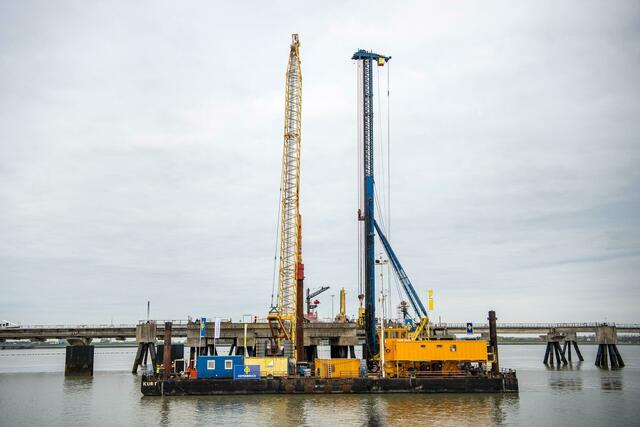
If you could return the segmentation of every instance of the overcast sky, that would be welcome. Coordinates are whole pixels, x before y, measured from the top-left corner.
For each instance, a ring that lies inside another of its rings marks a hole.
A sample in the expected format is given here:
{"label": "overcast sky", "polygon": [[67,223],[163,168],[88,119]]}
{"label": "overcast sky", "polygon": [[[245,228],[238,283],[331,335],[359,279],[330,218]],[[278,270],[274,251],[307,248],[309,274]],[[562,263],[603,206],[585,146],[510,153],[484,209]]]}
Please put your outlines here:
{"label": "overcast sky", "polygon": [[0,0],[0,318],[23,323],[128,323],[144,318],[149,298],[154,319],[183,319],[190,315],[240,318],[244,314],[265,315],[270,304],[283,130],[284,75],[292,32],[300,32],[303,79],[302,179],[303,251],[307,286],[331,285],[321,301],[321,317],[331,313],[331,296],[346,287],[350,315],[357,307],[356,176],[356,66],[350,59],[354,51],[364,47],[390,56],[391,198],[392,244],[421,296],[435,289],[437,319],[481,322],[493,308],[502,322],[595,321],[639,322],[640,285],[640,3],[636,1],[426,2],[232,2],[41,2]]}

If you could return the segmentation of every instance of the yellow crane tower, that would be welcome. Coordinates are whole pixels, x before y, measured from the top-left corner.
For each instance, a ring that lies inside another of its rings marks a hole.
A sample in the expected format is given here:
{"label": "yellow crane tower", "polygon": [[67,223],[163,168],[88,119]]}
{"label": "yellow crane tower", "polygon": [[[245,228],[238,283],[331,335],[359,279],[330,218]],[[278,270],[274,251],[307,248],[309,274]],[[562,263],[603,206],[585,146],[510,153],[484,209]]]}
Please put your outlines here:
{"label": "yellow crane tower", "polygon": [[300,361],[304,360],[303,321],[303,309],[302,305],[303,291],[304,267],[302,263],[302,248],[301,217],[299,209],[301,130],[301,98],[302,80],[299,50],[299,36],[293,33],[285,81],[286,85],[283,158],[281,179],[279,239],[279,274],[277,302],[267,315],[272,335],[272,354],[278,352],[284,339],[295,346],[295,357]]}

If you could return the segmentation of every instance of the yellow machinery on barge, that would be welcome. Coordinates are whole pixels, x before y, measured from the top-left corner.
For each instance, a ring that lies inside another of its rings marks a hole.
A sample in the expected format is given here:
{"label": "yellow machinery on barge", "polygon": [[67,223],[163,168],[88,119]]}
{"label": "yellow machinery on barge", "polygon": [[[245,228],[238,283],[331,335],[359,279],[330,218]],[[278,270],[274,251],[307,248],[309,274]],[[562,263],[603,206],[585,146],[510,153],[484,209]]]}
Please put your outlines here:
{"label": "yellow machinery on barge", "polygon": [[379,358],[384,377],[398,378],[414,376],[425,376],[445,373],[450,375],[459,373],[482,372],[488,367],[489,357],[486,341],[482,339],[478,340],[412,338],[408,329],[403,327],[397,328],[385,328],[385,337],[380,337],[380,341],[383,345]]}

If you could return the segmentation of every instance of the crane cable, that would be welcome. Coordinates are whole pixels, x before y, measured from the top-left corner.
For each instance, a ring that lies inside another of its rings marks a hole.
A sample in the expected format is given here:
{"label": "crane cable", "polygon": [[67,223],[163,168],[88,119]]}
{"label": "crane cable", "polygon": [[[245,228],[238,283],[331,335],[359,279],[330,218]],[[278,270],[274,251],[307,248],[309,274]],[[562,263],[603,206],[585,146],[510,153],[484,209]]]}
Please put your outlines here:
{"label": "crane cable", "polygon": [[[387,200],[387,237],[391,242],[391,186],[390,188],[391,180],[391,166],[390,143],[390,62],[387,62],[387,134],[387,194],[386,192]],[[396,277],[394,276],[395,281],[398,291],[401,291]],[[388,288],[390,295],[391,291],[390,282]],[[391,313],[391,297],[390,300],[390,308],[389,312]],[[386,269],[390,270],[389,265]],[[401,299],[400,294],[399,295],[399,299]]]}
{"label": "crane cable", "polygon": [[271,302],[271,308],[275,307],[274,302],[275,287],[276,277],[277,261],[278,257],[279,235],[280,215],[280,208],[282,197],[282,189],[281,186],[279,192],[280,196],[278,200],[277,218],[275,230],[275,239],[274,237],[275,242],[273,264],[273,275],[272,279]]}
{"label": "crane cable", "polygon": [[[386,62],[387,76],[387,106],[386,110],[387,120],[387,143],[386,168],[385,168],[383,144],[379,144],[380,162],[382,191],[375,191],[374,194],[376,208],[380,221],[380,226],[383,229],[388,240],[390,240],[391,226],[391,196],[390,185],[391,181],[390,176],[391,167],[390,162],[391,155],[390,154],[390,63]],[[387,264],[387,277],[393,277],[397,293],[399,299],[402,299],[404,294],[396,272]],[[378,116],[382,118],[380,99],[380,71],[377,67],[377,96]],[[378,122],[378,134],[381,139],[382,135],[381,119]],[[390,278],[387,289],[390,295],[391,289]],[[382,193],[382,201],[379,200],[378,194]],[[391,313],[391,301],[389,301],[389,313]],[[393,275],[388,274],[392,269]],[[385,174],[386,176],[386,189],[385,186]],[[377,184],[373,184],[377,189]]]}
{"label": "crane cable", "polygon": [[[387,155],[385,156],[383,146],[382,117],[380,90],[380,67],[377,67],[377,97],[378,117],[381,117],[378,121],[378,135],[381,141],[378,145],[380,162],[381,175],[381,202],[377,201],[379,214],[381,219],[381,224],[388,240],[390,241],[390,231],[391,227],[390,220],[390,129],[390,115],[389,111],[390,99],[390,63],[386,62],[387,78],[387,106],[386,110],[387,122]],[[391,313],[391,288],[389,279],[386,290],[389,295],[389,307],[388,312]],[[390,277],[391,266],[387,263],[387,277]],[[381,211],[384,209],[386,217],[386,222]],[[378,190],[374,194],[378,196]],[[384,283],[381,284],[384,290]],[[386,168],[385,165],[385,159],[386,157]],[[380,203],[382,204],[382,208],[380,207]]]}
{"label": "crane cable", "polygon": [[391,236],[391,197],[390,184],[391,166],[390,143],[390,62],[387,62],[387,130],[387,195],[387,216],[388,228],[386,229],[387,235],[386,235],[390,242]]}

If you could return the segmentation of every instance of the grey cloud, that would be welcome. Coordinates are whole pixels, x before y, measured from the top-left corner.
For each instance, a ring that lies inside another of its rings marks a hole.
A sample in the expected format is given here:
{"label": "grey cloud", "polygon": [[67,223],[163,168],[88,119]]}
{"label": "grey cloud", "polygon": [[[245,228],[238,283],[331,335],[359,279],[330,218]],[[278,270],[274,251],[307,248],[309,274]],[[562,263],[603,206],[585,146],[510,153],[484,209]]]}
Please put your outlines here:
{"label": "grey cloud", "polygon": [[[287,3],[261,4],[143,2],[134,4],[24,1],[0,3],[0,317],[26,323],[129,322],[144,316],[146,299],[152,299],[152,311],[159,318],[183,318],[190,314],[239,318],[244,313],[265,314],[270,303],[282,136],[285,69],[290,32],[301,32],[303,77],[302,203],[305,269],[309,286],[346,286],[352,314],[356,305],[356,181],[355,68],[349,59],[355,48],[371,48],[391,55],[391,239],[420,294],[436,289],[436,315],[451,321],[481,321],[492,307],[503,321],[637,320],[639,258],[640,117],[640,7],[637,2],[476,3],[324,3],[291,10]],[[331,302],[326,296],[320,314],[329,315]]]}

